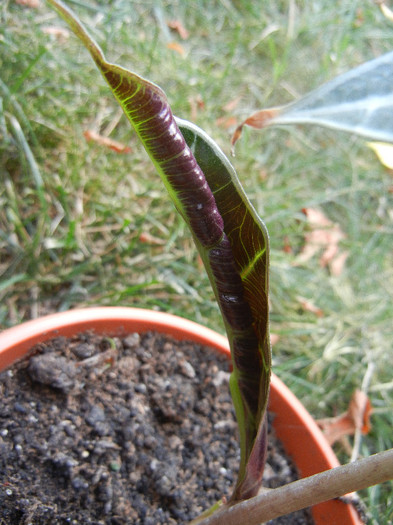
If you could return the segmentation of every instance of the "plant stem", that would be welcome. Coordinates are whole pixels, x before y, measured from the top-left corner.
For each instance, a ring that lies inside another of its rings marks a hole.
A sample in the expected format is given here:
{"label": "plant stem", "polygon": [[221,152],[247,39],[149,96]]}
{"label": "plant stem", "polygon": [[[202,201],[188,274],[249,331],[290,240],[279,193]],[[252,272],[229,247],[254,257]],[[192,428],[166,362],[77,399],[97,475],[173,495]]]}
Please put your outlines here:
{"label": "plant stem", "polygon": [[313,505],[393,479],[393,448],[346,465],[337,467],[323,472],[262,493],[255,497],[232,506],[224,508],[200,523],[200,525],[245,525],[258,525],[267,521]]}

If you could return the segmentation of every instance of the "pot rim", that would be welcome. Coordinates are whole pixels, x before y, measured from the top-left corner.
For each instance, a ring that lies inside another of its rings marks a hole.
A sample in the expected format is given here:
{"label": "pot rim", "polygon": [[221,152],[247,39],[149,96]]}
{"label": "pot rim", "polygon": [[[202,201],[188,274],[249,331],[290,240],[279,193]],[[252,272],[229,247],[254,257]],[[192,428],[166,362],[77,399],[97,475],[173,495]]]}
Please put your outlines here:
{"label": "pot rim", "polygon": [[[109,333],[113,336],[123,334],[130,331],[145,332],[151,330],[170,335],[179,340],[191,339],[200,344],[210,346],[230,357],[230,352],[227,338],[210,329],[195,322],[168,313],[132,307],[92,307],[72,310],[48,315],[22,323],[0,333],[0,371],[22,357],[34,344],[59,336],[67,336],[93,329],[100,333]],[[315,421],[298,399],[273,372],[272,376],[269,409],[274,415],[273,425],[288,454],[292,456],[301,476],[305,477],[338,466],[338,460]],[[340,500],[331,500],[312,507],[313,517],[316,525],[363,525],[353,506]]]}

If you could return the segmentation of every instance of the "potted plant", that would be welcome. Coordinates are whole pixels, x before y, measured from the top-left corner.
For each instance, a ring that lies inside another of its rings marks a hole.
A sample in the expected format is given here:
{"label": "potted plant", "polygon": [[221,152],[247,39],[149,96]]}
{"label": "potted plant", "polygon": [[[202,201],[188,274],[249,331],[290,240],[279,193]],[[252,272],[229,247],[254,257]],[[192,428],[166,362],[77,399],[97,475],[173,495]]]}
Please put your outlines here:
{"label": "potted plant", "polygon": [[[237,483],[230,499],[215,507],[198,521],[202,523],[257,523],[291,510],[282,503],[294,499],[302,507],[341,495],[392,477],[392,455],[390,450],[381,456],[376,456],[310,480],[300,490],[289,487],[281,500],[278,492],[258,495],[265,463],[267,422],[266,411],[269,396],[271,369],[268,303],[268,271],[269,241],[266,229],[247,198],[229,161],[213,141],[201,130],[192,124],[174,117],[164,93],[159,87],[120,67],[106,61],[101,51],[76,18],[61,2],[47,0],[59,12],[86,46],[136,131],[163,180],[176,207],[189,227],[208,274],[226,326],[231,352],[233,369],[230,385],[239,426],[241,457]],[[266,498],[270,508],[265,512]]]}
{"label": "potted plant", "polygon": [[[184,339],[206,345],[226,355],[230,360],[230,351],[227,338],[211,330],[193,322],[173,315],[144,309],[121,307],[100,307],[72,310],[43,317],[23,323],[0,333],[0,371],[9,367],[17,360],[26,356],[34,345],[62,336],[69,337],[88,331],[111,336],[119,336],[135,332],[142,333],[148,331],[160,332],[180,340]],[[272,373],[269,403],[269,410],[274,416],[273,425],[278,438],[292,458],[302,476],[306,477],[338,466],[339,462],[315,422],[299,401],[277,377]],[[335,499],[312,506],[312,515],[316,525],[321,525],[325,523],[360,524],[361,520],[350,500]],[[305,448],[308,453],[304,454]]]}

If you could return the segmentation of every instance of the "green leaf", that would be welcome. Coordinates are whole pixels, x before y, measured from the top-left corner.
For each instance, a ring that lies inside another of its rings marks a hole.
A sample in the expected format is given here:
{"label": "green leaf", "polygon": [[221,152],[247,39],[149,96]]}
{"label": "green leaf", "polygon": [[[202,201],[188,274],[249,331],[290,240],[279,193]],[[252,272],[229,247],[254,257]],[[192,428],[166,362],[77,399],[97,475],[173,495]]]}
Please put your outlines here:
{"label": "green leaf", "polygon": [[297,101],[282,107],[267,109],[259,111],[250,116],[238,127],[232,140],[233,145],[239,137],[243,126],[248,125],[259,129],[272,125],[303,124],[315,124],[356,134],[374,140],[385,142],[393,142],[393,120],[391,116],[393,112],[393,51],[367,62],[341,75],[304,96]]}
{"label": "green leaf", "polygon": [[224,320],[232,352],[233,368],[231,387],[240,428],[241,444],[241,463],[237,485],[233,495],[234,501],[250,497],[258,491],[262,478],[266,447],[265,411],[268,398],[271,362],[268,317],[268,235],[265,227],[246,197],[234,170],[228,160],[215,143],[201,130],[190,123],[174,118],[164,92],[156,85],[117,65],[107,62],[98,46],[90,37],[75,16],[59,1],[47,0],[63,17],[86,46],[139,137],[162,179],[177,209],[189,227],[208,274]]}

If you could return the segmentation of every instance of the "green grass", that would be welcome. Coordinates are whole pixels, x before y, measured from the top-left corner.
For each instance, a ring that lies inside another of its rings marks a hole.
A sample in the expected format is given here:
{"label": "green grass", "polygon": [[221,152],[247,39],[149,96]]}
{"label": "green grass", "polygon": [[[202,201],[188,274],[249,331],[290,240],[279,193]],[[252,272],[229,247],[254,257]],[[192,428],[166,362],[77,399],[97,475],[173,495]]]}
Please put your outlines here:
{"label": "green grass", "polygon": [[[27,9],[8,1],[0,7],[0,325],[6,327],[44,313],[89,305],[132,305],[163,310],[189,317],[222,332],[223,328],[209,285],[185,226],[174,211],[154,171],[88,55],[71,34],[64,42],[43,32],[45,28],[64,25],[49,8]],[[271,234],[271,302],[272,330],[281,337],[274,349],[274,368],[317,419],[345,411],[353,391],[360,388],[370,362],[375,366],[368,392],[374,408],[372,432],[362,440],[361,454],[366,455],[392,446],[393,407],[392,360],[393,275],[392,262],[393,206],[393,179],[362,141],[345,134],[312,128],[293,128],[254,132],[246,130],[236,149],[234,164],[245,187]],[[230,131],[216,123],[221,117],[234,116],[239,121],[257,108],[284,103],[357,64],[390,50],[393,39],[393,27],[372,2],[339,2],[197,1],[71,1],[70,6],[76,9],[110,59],[156,82],[166,91],[175,114],[201,125],[229,154]],[[300,266],[294,264],[309,229],[301,208],[318,207],[347,234],[340,247],[350,252],[343,272],[336,277],[320,266],[317,256]],[[393,519],[392,482],[362,493],[374,525],[390,524]],[[110,137],[131,146],[132,154],[119,155],[84,139],[83,132],[87,129],[103,132],[113,127]],[[179,19],[190,33],[185,41],[167,28],[166,20]],[[309,299],[323,311],[321,318],[301,307],[298,296]],[[161,239],[162,245],[141,243],[141,232]],[[170,40],[180,43],[184,56],[167,47]],[[223,107],[239,96],[239,103],[229,114]],[[342,462],[349,458],[339,445],[335,448]]]}

